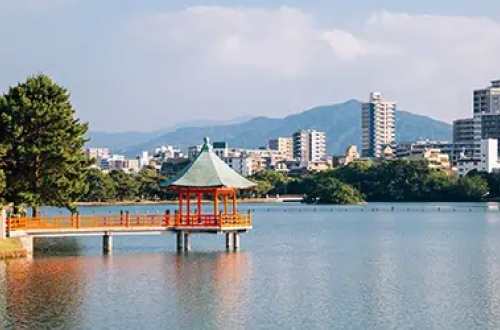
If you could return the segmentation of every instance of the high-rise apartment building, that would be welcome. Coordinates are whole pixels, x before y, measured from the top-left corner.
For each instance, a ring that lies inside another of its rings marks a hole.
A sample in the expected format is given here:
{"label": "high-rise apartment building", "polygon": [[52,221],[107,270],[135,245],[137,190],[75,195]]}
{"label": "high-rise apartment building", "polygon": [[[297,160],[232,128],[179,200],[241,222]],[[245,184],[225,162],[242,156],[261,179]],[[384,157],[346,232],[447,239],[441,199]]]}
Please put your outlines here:
{"label": "high-rise apartment building", "polygon": [[394,149],[395,143],[395,117],[396,103],[384,100],[381,93],[375,92],[370,93],[370,101],[362,104],[362,156],[367,157],[382,158],[384,149],[387,145]]}
{"label": "high-rise apartment building", "polygon": [[473,97],[473,105],[474,115],[479,114],[500,114],[500,80],[496,80],[491,82],[491,86],[483,89],[474,90]]}
{"label": "high-rise apartment building", "polygon": [[279,152],[283,155],[284,158],[289,160],[293,159],[293,138],[291,137],[277,137],[279,138],[269,140],[268,146],[270,150],[275,150]]}
{"label": "high-rise apartment building", "polygon": [[298,131],[293,134],[293,154],[294,158],[303,162],[316,162],[320,161],[325,160],[326,156],[326,136],[325,132],[310,129],[308,130],[302,130]]}
{"label": "high-rise apartment building", "polygon": [[477,162],[481,156],[481,140],[486,139],[500,139],[500,79],[492,82],[490,86],[483,89],[474,90],[473,95],[473,118],[455,120],[453,123],[453,133],[454,153],[453,162],[455,163],[461,158],[473,159]]}

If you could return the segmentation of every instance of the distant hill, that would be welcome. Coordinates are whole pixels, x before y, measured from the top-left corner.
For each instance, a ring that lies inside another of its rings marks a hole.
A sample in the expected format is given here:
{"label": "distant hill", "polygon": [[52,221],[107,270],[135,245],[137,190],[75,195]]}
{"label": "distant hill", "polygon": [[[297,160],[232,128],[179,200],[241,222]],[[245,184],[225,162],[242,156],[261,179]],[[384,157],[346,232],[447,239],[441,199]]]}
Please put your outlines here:
{"label": "distant hill", "polygon": [[[213,125],[198,127],[184,127],[158,135],[146,140],[140,138],[136,140],[137,144],[131,146],[130,144],[122,146],[120,151],[130,155],[137,155],[143,150],[149,150],[163,144],[170,144],[185,148],[189,146],[202,143],[203,137],[208,136],[214,141],[227,141],[232,146],[251,148],[266,145],[269,139],[280,136],[289,136],[295,131],[299,129],[313,128],[325,131],[327,135],[328,154],[341,154],[349,144],[360,145],[361,133],[361,103],[356,100],[351,100],[344,103],[316,107],[306,111],[279,119],[263,117],[254,118],[240,123],[221,125]],[[403,111],[398,111],[396,115],[397,123],[397,141],[409,141],[418,139],[451,140],[451,125],[425,116],[418,115]]]}
{"label": "distant hill", "polygon": [[166,128],[149,132],[138,132],[134,131],[118,132],[90,131],[87,135],[88,142],[86,144],[87,147],[106,147],[110,148],[115,152],[124,152],[128,149],[138,145],[143,144],[158,137],[185,127],[192,127],[215,126],[235,124],[250,120],[252,118],[248,116],[243,116],[221,121],[216,120],[204,119],[182,122]]}

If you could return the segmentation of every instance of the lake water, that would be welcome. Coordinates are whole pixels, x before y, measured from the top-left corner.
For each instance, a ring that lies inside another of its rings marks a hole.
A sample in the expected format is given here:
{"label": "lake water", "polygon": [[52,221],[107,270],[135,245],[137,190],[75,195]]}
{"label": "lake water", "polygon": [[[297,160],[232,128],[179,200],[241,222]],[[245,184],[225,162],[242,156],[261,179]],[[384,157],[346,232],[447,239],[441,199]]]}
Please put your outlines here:
{"label": "lake water", "polygon": [[[11,329],[266,329],[322,329],[326,328],[369,329],[407,328],[416,329],[469,329],[500,328],[500,214],[497,209],[489,209],[483,204],[400,204],[396,205],[372,204],[362,207],[305,206],[296,204],[262,205],[241,206],[254,209],[254,230],[241,236],[241,252],[224,252],[224,236],[196,235],[192,241],[193,251],[188,254],[178,254],[175,250],[175,235],[115,237],[113,256],[101,256],[101,240],[97,238],[83,238],[58,241],[57,245],[40,243],[44,248],[31,260],[13,260],[0,263],[0,328]],[[163,212],[166,206],[128,207],[131,212]],[[81,213],[118,212],[118,207],[96,208],[82,208]],[[58,213],[53,209],[45,209],[44,213]]]}

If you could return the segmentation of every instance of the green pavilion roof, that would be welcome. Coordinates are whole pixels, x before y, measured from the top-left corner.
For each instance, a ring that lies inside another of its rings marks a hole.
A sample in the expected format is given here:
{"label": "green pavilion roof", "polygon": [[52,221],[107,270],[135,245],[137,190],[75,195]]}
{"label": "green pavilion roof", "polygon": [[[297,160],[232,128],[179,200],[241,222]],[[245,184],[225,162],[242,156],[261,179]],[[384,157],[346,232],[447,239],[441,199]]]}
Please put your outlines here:
{"label": "green pavilion roof", "polygon": [[207,137],[205,142],[199,154],[192,163],[185,168],[176,178],[165,182],[164,186],[175,187],[194,187],[198,188],[221,187],[228,187],[240,189],[246,189],[255,186],[255,183],[243,177],[231,168],[214,153]]}

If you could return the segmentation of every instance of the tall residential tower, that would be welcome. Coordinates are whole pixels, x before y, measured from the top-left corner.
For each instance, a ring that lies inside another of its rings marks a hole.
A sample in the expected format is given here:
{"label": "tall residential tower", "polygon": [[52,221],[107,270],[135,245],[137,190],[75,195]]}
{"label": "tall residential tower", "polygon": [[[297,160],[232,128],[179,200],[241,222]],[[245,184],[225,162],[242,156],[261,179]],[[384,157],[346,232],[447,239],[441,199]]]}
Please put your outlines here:
{"label": "tall residential tower", "polygon": [[293,134],[293,157],[302,162],[316,162],[320,161],[325,160],[326,154],[326,136],[325,132],[309,129],[307,130],[302,130],[298,131]]}
{"label": "tall residential tower", "polygon": [[384,148],[387,146],[394,148],[395,142],[395,117],[396,103],[384,100],[381,93],[375,92],[370,93],[370,101],[362,104],[362,157],[368,157],[379,158],[383,157]]}

